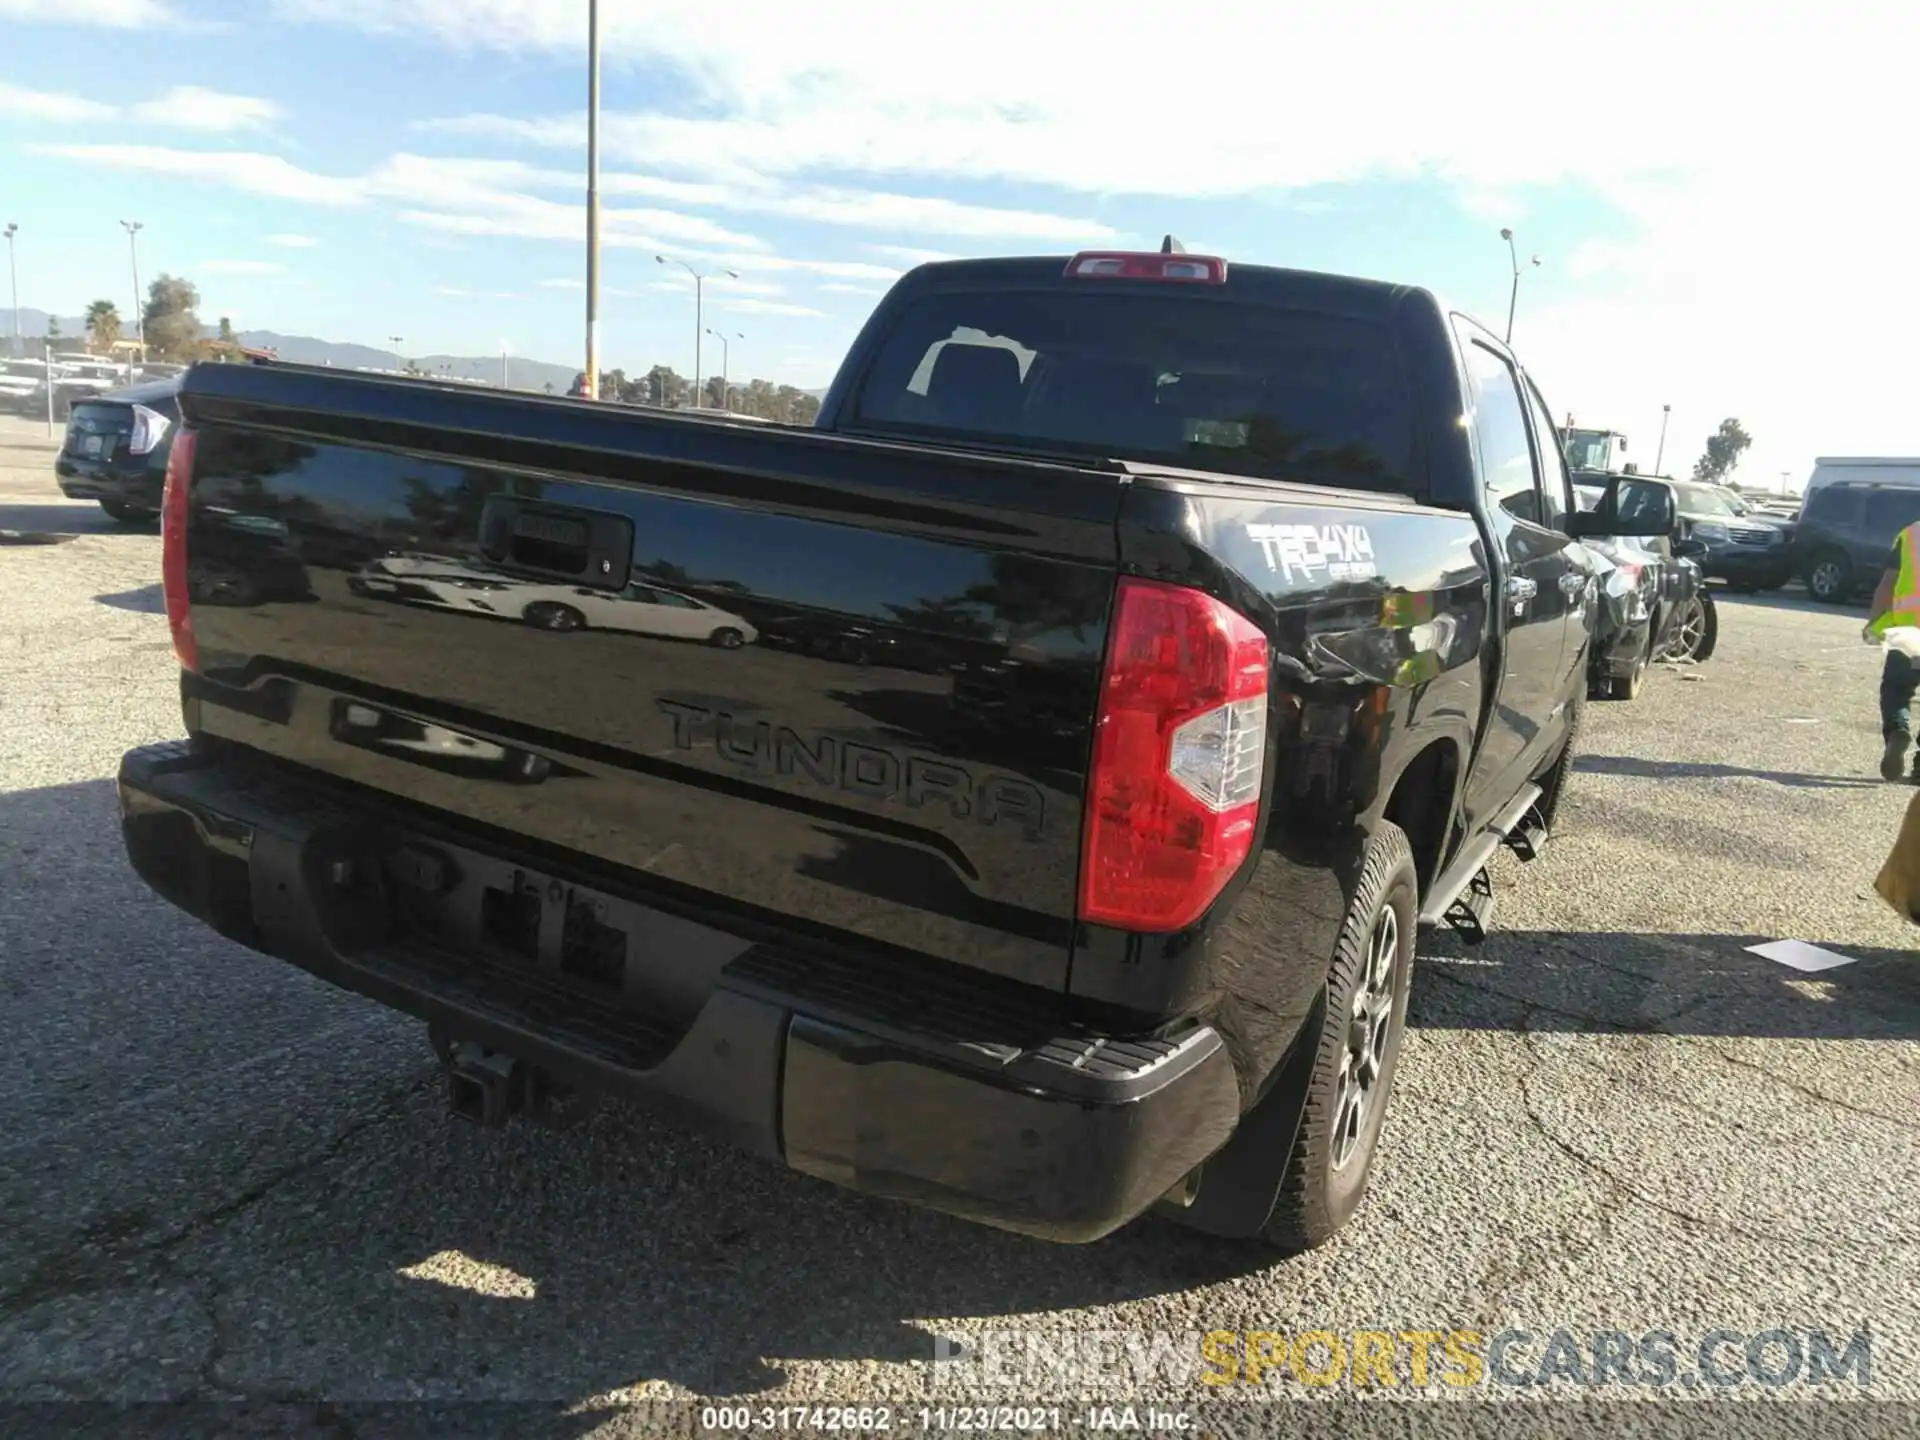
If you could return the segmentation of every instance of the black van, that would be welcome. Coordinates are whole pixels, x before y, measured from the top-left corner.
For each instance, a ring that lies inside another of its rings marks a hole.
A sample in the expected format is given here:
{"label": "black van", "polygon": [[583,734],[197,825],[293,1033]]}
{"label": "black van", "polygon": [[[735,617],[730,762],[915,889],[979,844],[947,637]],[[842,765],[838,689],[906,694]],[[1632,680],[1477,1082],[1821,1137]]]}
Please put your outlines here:
{"label": "black van", "polygon": [[1843,603],[1876,584],[1895,538],[1902,529],[1920,519],[1920,487],[1859,483],[1834,483],[1814,491],[1807,499],[1795,537],[1795,566],[1815,599],[1828,603]]}

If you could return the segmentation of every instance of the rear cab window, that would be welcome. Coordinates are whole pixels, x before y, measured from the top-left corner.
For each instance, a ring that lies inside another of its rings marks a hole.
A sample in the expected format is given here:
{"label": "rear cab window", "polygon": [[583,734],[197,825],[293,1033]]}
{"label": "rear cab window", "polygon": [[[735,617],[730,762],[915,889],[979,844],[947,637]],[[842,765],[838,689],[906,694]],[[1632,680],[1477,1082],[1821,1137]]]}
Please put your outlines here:
{"label": "rear cab window", "polygon": [[999,445],[1423,497],[1425,486],[1414,464],[1416,421],[1410,383],[1392,329],[1371,321],[1218,295],[1150,293],[1105,282],[1063,282],[1063,288],[938,289],[909,302],[868,368],[853,407],[861,431]]}

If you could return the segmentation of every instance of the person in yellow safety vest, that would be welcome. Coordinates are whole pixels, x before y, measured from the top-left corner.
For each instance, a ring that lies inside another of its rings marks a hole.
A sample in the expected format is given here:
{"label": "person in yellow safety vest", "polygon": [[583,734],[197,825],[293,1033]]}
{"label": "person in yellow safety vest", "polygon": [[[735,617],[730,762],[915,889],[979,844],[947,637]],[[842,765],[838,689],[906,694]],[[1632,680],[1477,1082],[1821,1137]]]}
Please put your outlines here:
{"label": "person in yellow safety vest", "polygon": [[[1903,529],[1896,538],[1873,597],[1871,619],[1862,631],[1865,642],[1883,644],[1885,653],[1880,691],[1880,703],[1884,745],[1880,774],[1890,782],[1901,778],[1912,737],[1910,706],[1916,689],[1920,687],[1920,521]],[[1920,756],[1916,756],[1913,780],[1920,784]]]}

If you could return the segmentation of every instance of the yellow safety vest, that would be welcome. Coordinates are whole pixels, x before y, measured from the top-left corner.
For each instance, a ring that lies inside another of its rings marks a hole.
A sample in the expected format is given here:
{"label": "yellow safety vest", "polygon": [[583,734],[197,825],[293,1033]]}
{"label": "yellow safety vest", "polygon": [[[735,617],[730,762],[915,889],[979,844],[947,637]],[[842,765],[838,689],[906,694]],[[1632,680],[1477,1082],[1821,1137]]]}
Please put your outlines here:
{"label": "yellow safety vest", "polygon": [[1895,542],[1899,558],[1897,577],[1887,611],[1872,620],[1871,629],[1874,635],[1883,635],[1892,628],[1920,626],[1920,564],[1916,563],[1917,534],[1920,530],[1920,522],[1902,529]]}

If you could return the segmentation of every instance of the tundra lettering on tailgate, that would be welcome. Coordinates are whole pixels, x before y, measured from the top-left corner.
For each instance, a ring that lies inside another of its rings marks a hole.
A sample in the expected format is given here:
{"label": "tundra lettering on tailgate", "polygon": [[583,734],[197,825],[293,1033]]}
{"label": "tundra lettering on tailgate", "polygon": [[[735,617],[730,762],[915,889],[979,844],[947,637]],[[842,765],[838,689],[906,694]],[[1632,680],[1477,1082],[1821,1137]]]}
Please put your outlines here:
{"label": "tundra lettering on tailgate", "polygon": [[944,807],[955,819],[972,819],[987,827],[1010,821],[1030,840],[1041,836],[1044,814],[1044,799],[1038,787],[1016,777],[992,772],[976,777],[952,762],[913,754],[902,754],[870,744],[734,716],[727,711],[661,698],[655,703],[672,721],[675,749],[689,750],[710,745],[719,758],[740,769],[771,776],[804,778],[820,786],[871,800],[901,799],[910,808]]}

